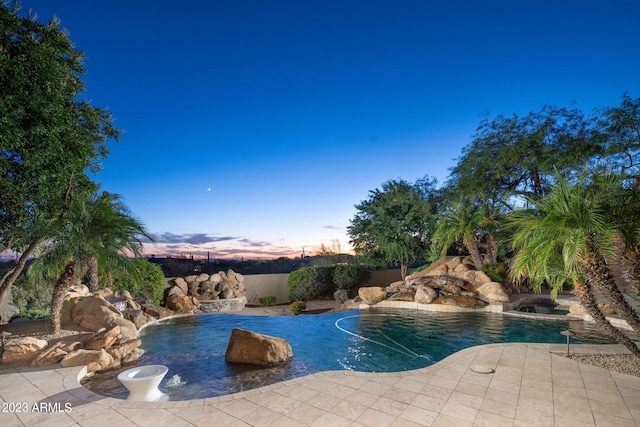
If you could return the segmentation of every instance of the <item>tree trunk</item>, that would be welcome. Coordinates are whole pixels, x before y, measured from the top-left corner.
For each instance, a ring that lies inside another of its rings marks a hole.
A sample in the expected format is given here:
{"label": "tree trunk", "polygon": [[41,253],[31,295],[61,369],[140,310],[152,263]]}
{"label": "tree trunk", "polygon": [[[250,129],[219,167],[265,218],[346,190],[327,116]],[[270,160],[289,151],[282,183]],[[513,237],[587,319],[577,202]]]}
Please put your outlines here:
{"label": "tree trunk", "polygon": [[67,291],[70,285],[73,284],[75,277],[75,261],[72,261],[67,264],[64,271],[56,283],[53,291],[50,312],[50,322],[52,334],[59,334],[61,331],[61,318],[64,300]]}
{"label": "tree trunk", "polygon": [[588,284],[583,284],[575,280],[574,285],[574,293],[585,308],[586,312],[591,315],[598,326],[627,348],[633,354],[640,359],[640,350],[634,342],[627,336],[611,324],[600,310],[590,287]]}
{"label": "tree trunk", "polygon": [[495,266],[497,264],[498,242],[496,238],[491,234],[489,234],[487,238],[487,253],[489,257],[491,266]]}
{"label": "tree trunk", "polygon": [[407,275],[408,266],[405,264],[401,264],[401,269],[400,267],[401,272],[401,276],[403,281],[404,281]]}
{"label": "tree trunk", "polygon": [[578,266],[589,282],[593,284],[613,306],[617,314],[625,320],[634,331],[640,334],[640,319],[637,314],[631,307],[624,297],[620,289],[615,282],[614,278],[603,257],[597,252],[590,250],[585,254],[584,262]]}
{"label": "tree trunk", "polygon": [[622,271],[624,278],[631,287],[636,296],[640,295],[640,246],[636,246],[634,247],[625,249],[621,257]]}
{"label": "tree trunk", "polygon": [[23,271],[28,259],[44,240],[39,240],[32,243],[22,254],[15,266],[4,274],[0,280],[0,306],[3,303],[11,286]]}
{"label": "tree trunk", "polygon": [[98,266],[98,262],[95,257],[91,257],[87,263],[87,270],[89,289],[92,292],[99,290],[99,281]]}
{"label": "tree trunk", "polygon": [[480,254],[479,249],[475,241],[476,240],[464,238],[463,242],[469,252],[471,256],[477,271],[482,271],[484,266],[482,258]]}

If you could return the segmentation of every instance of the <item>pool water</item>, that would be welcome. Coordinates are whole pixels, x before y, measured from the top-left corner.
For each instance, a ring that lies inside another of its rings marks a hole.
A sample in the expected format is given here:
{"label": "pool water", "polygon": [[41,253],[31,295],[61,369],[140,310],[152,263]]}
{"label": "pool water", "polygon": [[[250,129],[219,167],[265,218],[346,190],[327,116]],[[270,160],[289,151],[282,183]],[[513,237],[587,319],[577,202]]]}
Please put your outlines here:
{"label": "pool water", "polygon": [[[489,343],[514,342],[566,343],[566,337],[559,333],[570,328],[577,334],[572,343],[613,343],[610,338],[597,331],[594,325],[584,322],[536,320],[485,313],[446,313],[408,310],[371,309],[364,311],[355,311],[303,316],[252,316],[228,314],[210,314],[179,318],[149,326],[141,332],[142,346],[147,352],[137,364],[163,364],[170,368],[159,389],[167,394],[169,400],[185,400],[218,396],[246,390],[321,371],[336,370],[348,370],[372,372],[392,372],[416,369],[428,366],[464,348]],[[241,328],[286,339],[292,347],[295,360],[279,368],[263,368],[227,363],[224,358],[232,328]],[[83,385],[97,393],[126,399],[127,391],[117,380],[117,374],[128,367],[83,379]]]}

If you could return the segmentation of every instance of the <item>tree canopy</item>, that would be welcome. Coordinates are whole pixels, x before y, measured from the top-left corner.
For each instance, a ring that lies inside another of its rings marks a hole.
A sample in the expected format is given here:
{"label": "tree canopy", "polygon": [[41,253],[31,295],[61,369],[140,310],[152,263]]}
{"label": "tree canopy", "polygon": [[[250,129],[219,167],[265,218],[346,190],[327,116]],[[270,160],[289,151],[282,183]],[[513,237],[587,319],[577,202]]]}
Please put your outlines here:
{"label": "tree canopy", "polygon": [[77,50],[56,19],[42,25],[32,16],[21,16],[19,2],[10,7],[6,1],[0,4],[0,126],[0,243],[0,251],[13,250],[22,254],[17,266],[0,278],[0,301],[4,298],[8,288],[24,267],[26,260],[41,243],[51,238],[51,223],[66,214],[74,198],[88,198],[98,188],[88,175],[100,170],[102,161],[109,153],[106,144],[108,140],[118,140],[120,133],[113,125],[111,114],[105,109],[95,107],[82,97],[85,89],[82,79],[84,54]]}
{"label": "tree canopy", "polygon": [[408,265],[425,257],[435,228],[437,207],[439,202],[439,193],[436,188],[436,179],[426,177],[413,184],[403,180],[392,180],[383,184],[381,189],[370,191],[369,198],[355,206],[357,211],[347,230],[356,254],[361,255],[365,264],[373,266],[401,265],[403,279]]}

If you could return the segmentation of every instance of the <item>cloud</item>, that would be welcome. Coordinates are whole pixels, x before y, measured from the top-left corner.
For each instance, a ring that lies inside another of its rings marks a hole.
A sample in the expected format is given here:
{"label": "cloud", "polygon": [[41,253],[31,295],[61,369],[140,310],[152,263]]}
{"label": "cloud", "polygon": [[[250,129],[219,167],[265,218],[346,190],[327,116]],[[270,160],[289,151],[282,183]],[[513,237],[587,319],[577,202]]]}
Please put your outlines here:
{"label": "cloud", "polygon": [[326,229],[337,230],[341,230],[341,231],[345,229],[345,227],[343,226],[326,225],[322,227]]}
{"label": "cloud", "polygon": [[175,244],[186,243],[195,245],[199,245],[224,241],[229,241],[237,239],[237,237],[228,236],[216,237],[204,233],[184,234],[162,233],[164,234],[153,236],[157,244]]}

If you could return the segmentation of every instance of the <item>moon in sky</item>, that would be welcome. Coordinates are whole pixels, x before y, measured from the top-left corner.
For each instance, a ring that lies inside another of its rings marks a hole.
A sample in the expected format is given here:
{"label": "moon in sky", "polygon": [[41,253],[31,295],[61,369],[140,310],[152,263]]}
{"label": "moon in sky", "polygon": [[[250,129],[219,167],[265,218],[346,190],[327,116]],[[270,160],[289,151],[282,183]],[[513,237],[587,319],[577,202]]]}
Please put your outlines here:
{"label": "moon in sky", "polygon": [[210,192],[211,191],[211,187],[208,187],[207,191]]}

